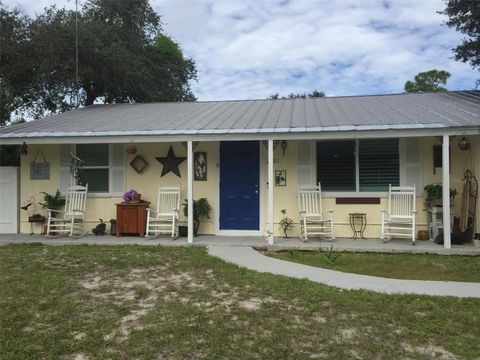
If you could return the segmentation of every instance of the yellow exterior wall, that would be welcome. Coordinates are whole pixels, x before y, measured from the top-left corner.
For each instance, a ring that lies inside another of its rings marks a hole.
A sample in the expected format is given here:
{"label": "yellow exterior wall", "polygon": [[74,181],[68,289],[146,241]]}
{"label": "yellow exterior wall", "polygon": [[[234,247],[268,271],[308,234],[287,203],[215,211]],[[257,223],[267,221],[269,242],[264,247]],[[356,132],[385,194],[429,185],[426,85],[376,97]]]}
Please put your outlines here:
{"label": "yellow exterior wall", "polygon": [[[136,155],[125,155],[126,174],[125,172],[126,190],[134,189],[142,193],[142,199],[152,202],[151,207],[156,208],[156,198],[159,185],[181,185],[182,199],[187,198],[187,163],[186,159],[180,166],[181,179],[172,173],[160,178],[162,166],[154,157],[166,156],[170,143],[149,143],[147,144],[136,144],[137,154],[142,156],[149,164],[142,174],[137,174],[129,164]],[[41,190],[52,194],[59,186],[59,145],[29,145],[29,154],[21,158],[21,204],[25,203],[33,195],[38,203],[42,201]],[[284,157],[280,148],[276,149],[274,155],[274,170],[286,170],[288,184],[284,187],[275,186],[274,190],[275,204],[275,230],[277,237],[282,235],[278,223],[282,218],[281,209],[286,209],[288,217],[292,218],[297,223],[289,235],[298,236],[297,173],[297,163],[298,141],[290,141]],[[208,234],[215,234],[215,221],[218,217],[217,209],[219,181],[219,142],[201,142],[196,151],[207,151],[207,181],[194,181],[194,198],[206,197],[214,208],[211,220],[203,220],[199,233]],[[349,212],[367,212],[367,225],[365,235],[369,237],[378,238],[380,234],[381,209],[387,208],[387,198],[383,196],[379,205],[335,205],[335,197],[325,197],[324,202],[324,210],[334,209],[335,233],[336,237],[350,237],[352,233],[349,224]],[[458,149],[459,136],[452,140],[451,153],[451,187],[455,187],[460,193],[462,188],[461,179],[466,167],[473,168],[478,179],[480,179],[480,136],[469,137],[472,143],[471,155]],[[86,217],[87,222],[86,230],[91,231],[101,218],[107,221],[115,217],[115,204],[123,200],[119,197],[90,197],[87,202]],[[422,168],[423,186],[430,183],[441,182],[441,167],[433,175],[433,144],[438,143],[434,137],[422,138]],[[50,180],[30,180],[29,167],[39,148],[43,151],[51,166]],[[263,192],[260,197],[265,214],[264,219],[268,219],[266,148],[261,144],[261,178],[264,183],[260,185]],[[424,207],[423,188],[417,190],[418,229],[426,228],[426,213]],[[21,210],[21,233],[28,233],[30,229],[26,212]],[[176,156],[186,156],[186,151],[180,142],[172,144]],[[480,211],[477,210],[477,232],[480,232]],[[182,210],[180,211],[180,220],[185,223]],[[45,213],[39,205],[36,212]],[[460,194],[456,199],[457,205],[461,198]],[[455,210],[456,215],[460,206],[456,205]],[[36,227],[34,232],[38,233],[40,229]]]}

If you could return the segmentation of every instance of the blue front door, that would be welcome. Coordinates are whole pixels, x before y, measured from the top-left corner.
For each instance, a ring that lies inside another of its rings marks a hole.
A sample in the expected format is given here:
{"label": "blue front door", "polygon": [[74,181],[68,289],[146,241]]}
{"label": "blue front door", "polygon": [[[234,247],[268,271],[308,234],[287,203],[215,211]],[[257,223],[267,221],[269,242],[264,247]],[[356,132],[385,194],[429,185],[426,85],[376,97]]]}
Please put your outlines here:
{"label": "blue front door", "polygon": [[259,142],[253,141],[238,141],[233,142],[221,142],[220,147],[220,230],[259,230]]}

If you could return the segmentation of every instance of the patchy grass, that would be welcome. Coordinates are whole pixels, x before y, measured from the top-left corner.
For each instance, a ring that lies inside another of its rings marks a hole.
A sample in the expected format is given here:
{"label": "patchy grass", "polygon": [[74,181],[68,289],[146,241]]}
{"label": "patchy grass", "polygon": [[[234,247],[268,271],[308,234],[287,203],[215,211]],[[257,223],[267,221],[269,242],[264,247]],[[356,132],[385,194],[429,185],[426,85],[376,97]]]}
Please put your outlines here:
{"label": "patchy grass", "polygon": [[389,359],[393,358],[436,359],[477,358],[480,353],[480,300],[437,297],[380,294],[364,291],[344,291],[307,281],[249,271],[208,256],[205,249],[196,247],[178,248],[123,246],[76,246],[9,245],[0,248],[0,359],[38,358],[84,359],[103,358],[284,358]]}
{"label": "patchy grass", "polygon": [[264,252],[265,255],[284,260],[335,270],[360,274],[402,279],[480,282],[480,256],[446,256],[430,254],[394,254],[372,253],[352,253],[342,252],[333,262],[329,260],[327,251],[304,251],[293,250],[277,252]]}

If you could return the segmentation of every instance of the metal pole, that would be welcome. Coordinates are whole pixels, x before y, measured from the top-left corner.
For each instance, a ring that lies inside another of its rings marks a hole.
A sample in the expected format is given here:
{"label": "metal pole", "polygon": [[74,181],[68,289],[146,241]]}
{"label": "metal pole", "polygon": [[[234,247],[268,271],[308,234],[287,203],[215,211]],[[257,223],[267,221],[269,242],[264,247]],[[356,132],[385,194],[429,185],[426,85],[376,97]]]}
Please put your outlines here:
{"label": "metal pole", "polygon": [[76,106],[78,109],[79,103],[79,80],[78,61],[79,63],[78,54],[78,0],[75,0],[75,52],[75,71],[76,91]]}

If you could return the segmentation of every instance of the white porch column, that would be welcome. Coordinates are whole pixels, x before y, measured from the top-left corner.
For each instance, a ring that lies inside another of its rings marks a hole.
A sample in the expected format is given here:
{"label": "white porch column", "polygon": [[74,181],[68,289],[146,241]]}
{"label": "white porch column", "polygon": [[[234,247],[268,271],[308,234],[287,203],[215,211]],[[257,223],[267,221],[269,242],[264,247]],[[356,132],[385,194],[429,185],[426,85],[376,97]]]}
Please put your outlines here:
{"label": "white porch column", "polygon": [[442,169],[443,175],[442,179],[443,195],[442,193],[443,201],[443,226],[444,246],[447,250],[451,248],[450,215],[450,166],[449,143],[449,135],[443,135],[442,156]]}
{"label": "white porch column", "polygon": [[188,169],[187,173],[188,195],[187,193],[188,213],[188,243],[193,243],[193,150],[192,141],[188,141],[187,152],[187,165]]}
{"label": "white porch column", "polygon": [[273,246],[274,240],[274,201],[273,197],[274,181],[273,163],[274,159],[273,154],[273,140],[268,140],[268,202],[269,224],[269,234],[268,243]]}

